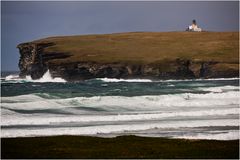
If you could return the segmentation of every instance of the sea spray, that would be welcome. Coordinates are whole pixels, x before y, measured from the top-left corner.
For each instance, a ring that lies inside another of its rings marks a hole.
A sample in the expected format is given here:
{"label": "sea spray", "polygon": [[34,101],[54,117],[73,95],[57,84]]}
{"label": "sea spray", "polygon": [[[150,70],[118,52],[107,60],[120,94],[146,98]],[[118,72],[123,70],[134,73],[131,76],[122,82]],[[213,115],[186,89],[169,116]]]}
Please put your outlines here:
{"label": "sea spray", "polygon": [[67,81],[59,77],[53,78],[51,75],[49,70],[47,70],[47,71],[40,79],[36,80],[32,80],[30,76],[26,76],[26,79],[33,82],[65,82]]}
{"label": "sea spray", "polygon": [[[35,94],[29,95],[25,95],[9,97],[2,97],[2,106],[19,109],[36,109],[51,108],[53,105],[57,108],[78,107],[85,106],[83,107],[101,108],[106,110],[115,108],[120,109],[126,108],[126,110],[141,110],[148,109],[146,110],[162,109],[168,107],[182,107],[187,108],[198,107],[202,108],[207,107],[214,107],[218,106],[218,107],[230,105],[238,105],[239,101],[238,98],[240,95],[240,93],[236,91],[229,91],[231,92],[219,93],[193,94],[186,93],[182,94],[167,95],[149,96],[151,95],[130,97],[122,96],[104,96],[82,97],[67,98],[61,99],[56,98],[49,99],[43,98]],[[220,101],[220,99],[224,99],[224,101]]]}
{"label": "sea spray", "polygon": [[123,79],[109,78],[98,78],[95,80],[100,80],[106,82],[140,82],[138,83],[145,82],[152,82],[152,80],[148,79]]}
{"label": "sea spray", "polygon": [[45,74],[39,79],[33,80],[30,75],[26,76],[26,78],[25,79],[21,78],[17,75],[10,75],[6,76],[5,81],[9,81],[13,83],[17,83],[32,82],[37,82],[41,83],[48,82],[65,82],[67,81],[59,77],[57,77],[53,78],[51,75],[49,70],[48,69],[46,73],[45,71]]}
{"label": "sea spray", "polygon": [[154,79],[156,80],[146,79],[125,79],[119,78],[121,79],[113,78],[96,78],[96,80],[99,80],[105,82],[140,82],[138,83],[145,82],[183,82],[200,81],[218,81],[235,80],[239,80],[240,78],[236,77],[234,78],[216,78],[212,79],[214,78],[204,79],[176,79],[162,80],[158,80]]}

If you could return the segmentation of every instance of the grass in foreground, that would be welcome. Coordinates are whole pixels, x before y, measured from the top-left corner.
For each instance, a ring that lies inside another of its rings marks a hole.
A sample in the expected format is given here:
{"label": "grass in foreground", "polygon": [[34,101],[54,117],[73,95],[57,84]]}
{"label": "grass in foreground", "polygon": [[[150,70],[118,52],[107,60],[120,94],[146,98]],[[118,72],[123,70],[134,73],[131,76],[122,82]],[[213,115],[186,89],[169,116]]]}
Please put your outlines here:
{"label": "grass in foreground", "polygon": [[237,140],[226,141],[206,140],[193,140],[175,139],[155,138],[151,138],[132,136],[125,136],[113,138],[100,138],[96,137],[74,136],[54,136],[50,137],[17,138],[1,138],[1,145],[2,149],[1,158],[202,158],[228,158],[228,159],[232,158],[239,159],[239,141]]}

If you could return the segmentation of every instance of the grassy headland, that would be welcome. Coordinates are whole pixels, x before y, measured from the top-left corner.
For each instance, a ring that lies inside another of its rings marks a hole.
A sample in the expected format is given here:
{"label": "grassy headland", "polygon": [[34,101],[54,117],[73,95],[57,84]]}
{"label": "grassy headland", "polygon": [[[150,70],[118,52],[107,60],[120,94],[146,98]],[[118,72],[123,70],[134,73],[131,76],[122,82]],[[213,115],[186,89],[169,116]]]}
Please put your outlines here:
{"label": "grassy headland", "polygon": [[49,69],[54,77],[61,77],[70,81],[95,78],[135,78],[170,79],[201,78],[226,78],[239,76],[239,32],[133,32],[129,33],[122,33],[95,35],[69,36],[51,37],[17,45],[21,54],[19,63],[20,73],[21,76],[31,75],[33,79],[41,78],[44,73]]}
{"label": "grassy headland", "polygon": [[237,140],[226,141],[206,140],[193,140],[175,139],[155,138],[151,138],[132,136],[125,136],[113,138],[100,138],[96,137],[74,136],[54,136],[50,137],[17,138],[2,138],[1,143],[2,151],[1,158],[138,158],[187,158],[200,158],[198,159],[209,158],[213,159],[220,158],[239,158],[239,141]]}
{"label": "grassy headland", "polygon": [[[239,32],[134,32],[130,33],[122,33],[99,35],[68,36],[58,37],[52,37],[35,41],[35,43],[50,42],[56,44],[56,45],[46,48],[45,52],[64,53],[73,55],[63,61],[73,62],[80,61],[90,61],[102,63],[122,62],[137,63],[153,63],[165,60],[174,60],[177,58],[184,58],[196,61],[214,61],[238,64],[239,50]],[[56,63],[62,61],[57,59]]]}

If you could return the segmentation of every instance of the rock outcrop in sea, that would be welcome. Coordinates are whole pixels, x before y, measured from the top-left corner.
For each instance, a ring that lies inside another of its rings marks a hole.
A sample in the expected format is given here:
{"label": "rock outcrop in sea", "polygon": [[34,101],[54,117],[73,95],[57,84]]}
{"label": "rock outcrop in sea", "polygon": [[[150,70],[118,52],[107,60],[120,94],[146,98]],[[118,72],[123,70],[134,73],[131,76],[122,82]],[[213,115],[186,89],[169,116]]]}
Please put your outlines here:
{"label": "rock outcrop in sea", "polygon": [[52,37],[35,41],[20,44],[17,46],[20,52],[19,68],[20,70],[20,77],[24,77],[31,74],[32,79],[40,79],[48,69],[53,77],[61,77],[69,81],[76,81],[94,78],[140,78],[163,79],[181,79],[204,78],[214,78],[239,77],[238,36],[238,32],[227,32],[223,33],[211,32],[194,33],[184,32],[155,33],[149,32],[138,32],[134,33],[130,33],[99,35],[76,36],[56,37]]}

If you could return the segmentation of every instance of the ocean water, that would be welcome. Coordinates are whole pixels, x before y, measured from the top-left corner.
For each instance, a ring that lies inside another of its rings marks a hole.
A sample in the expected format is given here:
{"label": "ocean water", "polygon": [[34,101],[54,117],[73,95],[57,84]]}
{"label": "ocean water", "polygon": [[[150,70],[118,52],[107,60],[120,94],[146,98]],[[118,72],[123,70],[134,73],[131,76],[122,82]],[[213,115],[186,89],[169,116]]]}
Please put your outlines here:
{"label": "ocean water", "polygon": [[58,135],[84,135],[104,137],[114,137],[120,135],[134,135],[152,137],[185,138],[188,139],[213,139],[224,140],[239,139],[239,78],[233,78],[182,80],[157,80],[153,81],[148,79],[110,79],[106,78],[89,80],[78,82],[67,82],[63,79],[59,78],[52,78],[48,71],[40,80],[32,80],[29,76],[25,79],[20,79],[17,74],[2,73],[1,84],[1,137],[24,137]]}

